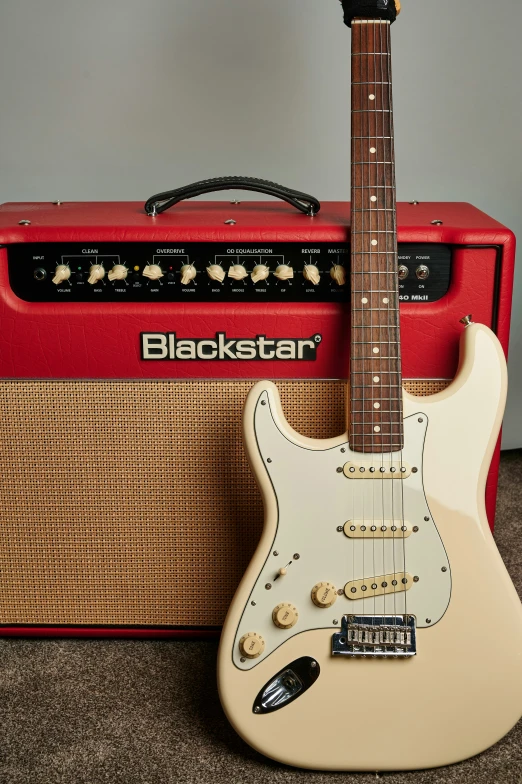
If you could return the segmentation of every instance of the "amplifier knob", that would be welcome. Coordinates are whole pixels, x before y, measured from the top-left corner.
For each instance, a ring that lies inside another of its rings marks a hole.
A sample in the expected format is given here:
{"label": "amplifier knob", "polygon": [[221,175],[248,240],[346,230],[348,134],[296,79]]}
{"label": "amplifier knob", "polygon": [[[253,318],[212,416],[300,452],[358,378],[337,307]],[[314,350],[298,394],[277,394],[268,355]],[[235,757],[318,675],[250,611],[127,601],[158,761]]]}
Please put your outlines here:
{"label": "amplifier knob", "polygon": [[400,280],[403,280],[407,278],[409,274],[409,270],[407,266],[403,265],[400,265],[398,271],[398,275]]}
{"label": "amplifier knob", "polygon": [[237,281],[241,281],[249,275],[246,269],[243,265],[234,265],[229,268],[228,275],[231,278]]}
{"label": "amplifier knob", "polygon": [[160,266],[155,264],[150,265],[146,265],[144,269],[142,274],[146,277],[151,280],[157,280],[163,277],[164,274]]}
{"label": "amplifier knob", "polygon": [[192,280],[196,277],[197,271],[193,264],[187,264],[182,267],[180,272],[181,276],[181,281],[182,285],[186,285],[190,284]]}
{"label": "amplifier knob", "polygon": [[117,263],[108,274],[109,281],[113,281],[126,280],[128,273],[128,269],[123,265]]}
{"label": "amplifier knob", "polygon": [[263,652],[265,648],[265,643],[263,638],[258,633],[252,632],[244,635],[239,642],[240,651],[243,656],[251,659],[259,657]]}
{"label": "amplifier knob", "polygon": [[325,582],[320,582],[313,587],[311,594],[311,598],[315,605],[321,608],[327,608],[333,605],[337,597],[336,589],[331,583]]}
{"label": "amplifier knob", "polygon": [[340,286],[344,286],[346,283],[346,272],[345,268],[341,265],[337,264],[332,267],[330,271],[330,275],[333,280]]}
{"label": "amplifier knob", "polygon": [[272,613],[272,618],[273,622],[278,628],[285,629],[290,629],[297,623],[298,617],[298,611],[294,605],[287,603],[282,603],[275,607]]}
{"label": "amplifier knob", "polygon": [[320,281],[320,273],[317,266],[309,264],[304,267],[303,274],[306,280],[310,282],[315,286],[319,285]]}
{"label": "amplifier knob", "polygon": [[52,280],[54,284],[58,285],[65,281],[69,280],[71,273],[69,266],[61,264],[56,267],[55,274]]}
{"label": "amplifier knob", "polygon": [[221,283],[223,282],[226,276],[225,272],[221,266],[216,264],[213,264],[207,268],[207,273],[209,278],[214,281]]}
{"label": "amplifier knob", "polygon": [[416,270],[416,275],[419,280],[425,280],[429,277],[430,273],[430,272],[429,268],[425,265],[420,265]]}
{"label": "amplifier knob", "polygon": [[267,265],[262,264],[254,267],[254,269],[251,275],[252,281],[256,284],[265,280],[269,277],[270,271]]}
{"label": "amplifier knob", "polygon": [[105,277],[105,268],[101,265],[97,264],[91,266],[89,272],[90,272],[88,280],[88,284],[94,285],[100,281]]}
{"label": "amplifier knob", "polygon": [[294,272],[293,268],[288,265],[283,264],[283,265],[278,266],[274,274],[279,280],[284,281],[294,278]]}

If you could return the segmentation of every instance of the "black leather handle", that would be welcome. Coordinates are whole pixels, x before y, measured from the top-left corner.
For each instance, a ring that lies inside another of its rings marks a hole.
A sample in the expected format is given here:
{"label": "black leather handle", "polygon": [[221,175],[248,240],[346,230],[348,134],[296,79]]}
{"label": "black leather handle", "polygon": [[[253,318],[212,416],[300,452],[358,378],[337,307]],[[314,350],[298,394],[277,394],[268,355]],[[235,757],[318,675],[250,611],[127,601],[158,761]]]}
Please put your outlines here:
{"label": "black leather handle", "polygon": [[317,199],[305,193],[293,190],[269,181],[255,178],[236,176],[229,176],[204,180],[176,189],[156,194],[147,200],[144,207],[147,214],[153,217],[163,212],[183,200],[192,198],[202,194],[233,189],[249,190],[277,197],[287,202],[305,214],[312,217],[320,211],[321,205]]}

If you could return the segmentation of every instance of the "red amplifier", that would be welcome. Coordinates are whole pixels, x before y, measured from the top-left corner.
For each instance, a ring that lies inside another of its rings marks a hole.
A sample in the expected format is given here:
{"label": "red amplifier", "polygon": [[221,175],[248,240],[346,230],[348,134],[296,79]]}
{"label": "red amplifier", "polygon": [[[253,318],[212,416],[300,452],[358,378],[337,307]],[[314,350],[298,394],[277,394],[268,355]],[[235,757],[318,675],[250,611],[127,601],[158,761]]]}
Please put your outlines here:
{"label": "red amplifier", "polygon": [[[0,634],[169,636],[215,631],[221,625],[229,602],[257,542],[262,526],[262,502],[245,460],[240,435],[241,406],[253,381],[262,378],[278,380],[287,417],[296,429],[315,438],[343,433],[349,338],[348,276],[350,221],[349,204],[329,202],[315,218],[278,203],[186,203],[153,218],[135,203],[6,204],[0,207],[0,296],[2,429],[1,468]],[[460,319],[468,314],[493,328],[507,352],[509,331],[515,244],[512,232],[468,204],[428,203],[398,205],[403,368],[406,388],[419,396],[444,388],[456,372]],[[487,483],[487,510],[493,525],[498,465],[498,450]]]}

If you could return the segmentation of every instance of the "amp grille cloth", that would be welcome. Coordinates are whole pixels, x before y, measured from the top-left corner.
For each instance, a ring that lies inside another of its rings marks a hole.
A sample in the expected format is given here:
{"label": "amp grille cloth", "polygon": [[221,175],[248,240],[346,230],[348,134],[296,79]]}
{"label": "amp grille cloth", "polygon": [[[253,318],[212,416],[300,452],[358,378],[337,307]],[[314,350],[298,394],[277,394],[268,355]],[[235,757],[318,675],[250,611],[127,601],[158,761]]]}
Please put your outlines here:
{"label": "amp grille cloth", "polygon": [[[221,625],[233,593],[259,540],[263,516],[261,499],[243,452],[240,427],[242,406],[253,381],[186,381],[181,382],[13,381],[0,382],[3,417],[0,432],[0,624],[58,625],[177,626],[200,627]],[[307,380],[277,382],[289,423],[303,434],[319,439],[338,435],[344,431],[344,382]],[[445,388],[449,381],[417,381],[404,383],[413,394],[426,394]]]}

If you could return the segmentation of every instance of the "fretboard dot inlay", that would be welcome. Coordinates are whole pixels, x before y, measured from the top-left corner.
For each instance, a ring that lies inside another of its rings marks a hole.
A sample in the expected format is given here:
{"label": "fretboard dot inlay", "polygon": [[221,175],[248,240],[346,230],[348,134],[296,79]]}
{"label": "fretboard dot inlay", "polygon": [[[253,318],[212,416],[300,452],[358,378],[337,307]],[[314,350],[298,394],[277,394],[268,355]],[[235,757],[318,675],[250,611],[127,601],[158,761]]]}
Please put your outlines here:
{"label": "fretboard dot inlay", "polygon": [[373,202],[376,202],[377,201],[377,197],[374,195],[369,199]]}
{"label": "fretboard dot inlay", "polygon": [[374,383],[378,383],[380,382],[380,378],[379,376],[375,376],[373,379]]}
{"label": "fretboard dot inlay", "polygon": [[376,148],[375,147],[371,147],[370,149],[370,153],[373,154],[377,153],[376,152]]}
{"label": "fretboard dot inlay", "polygon": [[369,98],[371,101],[375,100],[375,96],[374,94],[370,94],[369,97]]}
{"label": "fretboard dot inlay", "polygon": [[373,353],[376,354],[377,354],[381,351],[380,350],[378,347],[374,347],[373,349]]}
{"label": "fretboard dot inlay", "polygon": [[371,246],[376,246],[378,243],[379,242],[375,239],[373,239],[371,243],[373,245]]}
{"label": "fretboard dot inlay", "polygon": [[379,433],[381,429],[379,426],[375,426],[374,428],[374,432],[377,433]]}
{"label": "fretboard dot inlay", "polygon": [[384,304],[388,304],[389,302],[389,298],[383,298],[383,302]]}
{"label": "fretboard dot inlay", "polygon": [[374,403],[374,408],[376,409],[380,409],[380,403]]}
{"label": "fretboard dot inlay", "polygon": [[362,303],[363,304],[368,304],[368,299],[365,297],[361,299]]}

